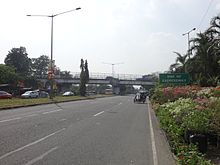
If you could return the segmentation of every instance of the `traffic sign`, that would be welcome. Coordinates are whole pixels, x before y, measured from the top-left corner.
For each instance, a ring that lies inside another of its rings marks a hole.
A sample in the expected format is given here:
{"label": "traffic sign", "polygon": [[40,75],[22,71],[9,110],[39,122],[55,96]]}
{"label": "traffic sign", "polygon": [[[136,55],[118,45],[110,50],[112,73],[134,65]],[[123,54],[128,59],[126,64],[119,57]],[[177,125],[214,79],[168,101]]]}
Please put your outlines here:
{"label": "traffic sign", "polygon": [[189,74],[187,73],[171,73],[169,74],[159,74],[159,80],[160,84],[167,84],[180,85],[185,84],[183,85],[189,84]]}

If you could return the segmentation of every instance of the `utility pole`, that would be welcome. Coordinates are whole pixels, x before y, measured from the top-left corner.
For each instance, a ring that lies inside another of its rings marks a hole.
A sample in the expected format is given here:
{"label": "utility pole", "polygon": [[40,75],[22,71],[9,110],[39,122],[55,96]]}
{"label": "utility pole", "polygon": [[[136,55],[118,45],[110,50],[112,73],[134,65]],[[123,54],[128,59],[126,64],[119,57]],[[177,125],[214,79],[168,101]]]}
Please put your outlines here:
{"label": "utility pole", "polygon": [[119,65],[124,63],[107,63],[103,62],[103,64],[107,64],[112,66],[112,77],[114,78],[115,73],[114,68],[115,65]]}
{"label": "utility pole", "polygon": [[188,57],[190,60],[190,51],[189,53],[190,47],[190,39],[189,35],[191,32],[196,30],[196,28],[194,28],[189,31],[181,35],[183,35],[183,36],[187,35],[188,43],[188,48],[187,53],[188,51],[187,55],[188,53]]}

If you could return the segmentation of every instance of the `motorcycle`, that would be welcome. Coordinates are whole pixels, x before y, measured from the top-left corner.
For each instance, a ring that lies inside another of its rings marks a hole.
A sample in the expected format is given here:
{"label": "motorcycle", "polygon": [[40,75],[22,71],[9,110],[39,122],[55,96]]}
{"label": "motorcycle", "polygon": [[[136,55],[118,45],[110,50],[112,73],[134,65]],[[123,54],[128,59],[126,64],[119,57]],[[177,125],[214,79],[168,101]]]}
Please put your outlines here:
{"label": "motorcycle", "polygon": [[146,99],[146,94],[144,93],[137,93],[134,98],[134,103],[145,103]]}

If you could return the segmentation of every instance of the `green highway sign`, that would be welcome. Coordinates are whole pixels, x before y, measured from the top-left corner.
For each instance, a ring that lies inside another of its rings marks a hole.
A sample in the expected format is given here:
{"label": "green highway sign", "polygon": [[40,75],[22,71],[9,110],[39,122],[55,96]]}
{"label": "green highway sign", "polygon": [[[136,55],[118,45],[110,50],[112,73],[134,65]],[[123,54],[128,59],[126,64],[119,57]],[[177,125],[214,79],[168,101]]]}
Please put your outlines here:
{"label": "green highway sign", "polygon": [[181,84],[188,84],[189,82],[189,74],[185,73],[171,73],[169,74],[159,74],[159,80],[160,84],[172,84],[176,85]]}

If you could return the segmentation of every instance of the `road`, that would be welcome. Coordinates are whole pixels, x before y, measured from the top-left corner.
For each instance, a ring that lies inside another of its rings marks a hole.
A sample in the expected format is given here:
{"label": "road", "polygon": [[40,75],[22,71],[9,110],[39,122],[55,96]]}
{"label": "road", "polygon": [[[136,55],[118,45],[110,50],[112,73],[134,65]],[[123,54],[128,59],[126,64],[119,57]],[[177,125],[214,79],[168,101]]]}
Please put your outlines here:
{"label": "road", "polygon": [[118,96],[91,100],[77,101],[71,102],[20,108],[8,110],[0,111],[0,164],[3,165],[90,165],[156,165],[161,164],[166,165],[170,165],[174,164],[166,142],[159,128],[154,115],[148,104],[134,104],[132,96]]}

